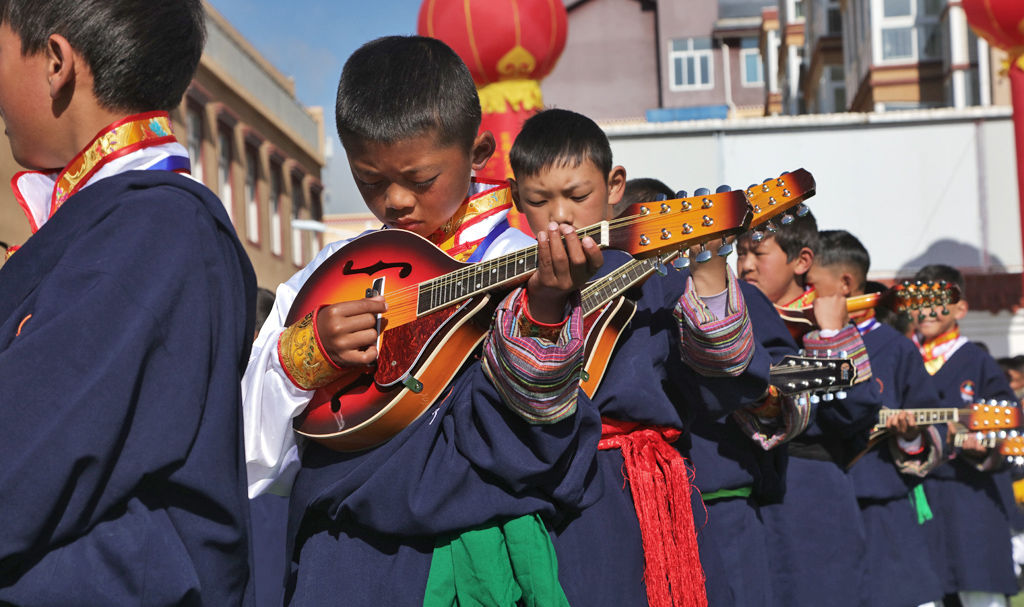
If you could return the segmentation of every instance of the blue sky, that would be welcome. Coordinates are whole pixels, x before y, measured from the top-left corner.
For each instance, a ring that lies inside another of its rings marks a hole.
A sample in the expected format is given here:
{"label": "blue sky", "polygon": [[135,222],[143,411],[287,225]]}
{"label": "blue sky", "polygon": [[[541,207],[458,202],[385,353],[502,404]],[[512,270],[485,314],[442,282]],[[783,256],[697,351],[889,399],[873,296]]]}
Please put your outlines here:
{"label": "blue sky", "polygon": [[211,5],[225,17],[267,58],[285,75],[295,77],[297,97],[307,106],[323,106],[325,110],[325,129],[327,137],[333,140],[333,158],[322,176],[331,193],[330,205],[324,212],[357,212],[366,211],[353,184],[335,128],[333,110],[336,89],[341,69],[349,55],[362,44],[377,37],[394,34],[415,34],[420,0],[272,0],[211,0]]}

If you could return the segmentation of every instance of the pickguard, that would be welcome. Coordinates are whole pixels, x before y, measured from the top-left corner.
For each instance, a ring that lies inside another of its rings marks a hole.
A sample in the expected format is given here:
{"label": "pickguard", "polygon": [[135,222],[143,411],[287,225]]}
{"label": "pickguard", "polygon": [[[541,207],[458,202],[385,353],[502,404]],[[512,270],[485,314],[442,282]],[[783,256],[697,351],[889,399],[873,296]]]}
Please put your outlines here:
{"label": "pickguard", "polygon": [[391,263],[387,263],[381,260],[369,266],[361,268],[354,268],[354,262],[351,260],[347,260],[342,270],[342,274],[347,276],[358,274],[366,274],[371,277],[377,273],[392,268],[400,268],[399,277],[403,279],[408,277],[412,271],[412,265],[404,262]]}
{"label": "pickguard", "polygon": [[378,385],[387,386],[397,382],[411,369],[418,359],[423,348],[430,342],[431,338],[445,323],[462,309],[463,306],[455,305],[438,311],[418,320],[387,330],[383,333],[378,355],[378,366],[374,378]]}

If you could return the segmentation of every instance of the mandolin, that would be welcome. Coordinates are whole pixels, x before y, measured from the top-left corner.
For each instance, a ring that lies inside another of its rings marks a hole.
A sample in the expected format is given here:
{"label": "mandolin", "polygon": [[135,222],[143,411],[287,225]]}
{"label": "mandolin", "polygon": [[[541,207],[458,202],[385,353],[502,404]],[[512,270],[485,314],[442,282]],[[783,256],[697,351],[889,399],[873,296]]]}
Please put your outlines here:
{"label": "mandolin", "polygon": [[968,431],[978,431],[983,432],[1007,430],[1022,427],[1021,409],[1008,401],[993,401],[981,401],[963,409],[950,408],[920,409],[893,409],[883,408],[879,413],[879,421],[874,430],[884,430],[888,419],[901,411],[913,412],[915,422],[919,425],[937,424],[950,422],[962,424]]}
{"label": "mandolin", "polygon": [[[350,369],[333,383],[316,391],[307,407],[294,421],[296,432],[338,451],[354,451],[373,447],[393,437],[430,408],[484,338],[490,326],[491,293],[523,284],[537,268],[536,245],[487,261],[471,264],[456,262],[424,238],[410,232],[389,230],[366,234],[351,241],[329,258],[312,274],[297,295],[285,324],[292,324],[320,306],[359,299],[372,294],[384,295],[389,309],[379,317],[377,365]],[[632,206],[625,216],[578,230],[580,238],[591,236],[600,247],[620,249],[638,258],[647,258],[742,233],[749,227],[752,215],[742,191],[732,191],[667,201],[654,211],[640,205]]]}
{"label": "mandolin", "polygon": [[[666,273],[665,265],[670,263],[678,270],[690,266],[689,256],[678,250],[657,258],[634,259],[624,264],[608,275],[589,284],[581,291],[585,321],[586,347],[581,387],[589,397],[593,397],[601,383],[615,347],[624,329],[635,313],[635,304],[620,295],[633,287],[643,283],[655,273]],[[799,216],[807,212],[802,202],[815,194],[815,182],[812,175],[803,168],[765,181],[759,186],[750,186],[743,192],[752,208],[751,225],[762,227],[771,231],[778,231],[771,221],[782,215],[781,223],[786,226],[793,221],[789,211],[794,210]],[[635,205],[626,212],[643,214],[665,202],[665,198],[646,204]],[[711,253],[704,248],[694,259],[698,264],[710,260]],[[720,256],[731,254],[732,246],[724,240],[716,253]],[[708,189],[697,189],[694,195],[702,197],[710,193]],[[686,191],[679,191],[677,197],[684,200],[687,196]],[[728,191],[728,186],[720,186],[718,192]]]}
{"label": "mandolin", "polygon": [[[958,285],[943,281],[915,282],[906,281],[881,293],[872,293],[847,298],[847,310],[851,313],[870,309],[881,306],[901,314],[919,313],[919,319],[924,319],[926,309],[931,309],[930,315],[934,317],[941,313],[935,309],[940,308],[943,315],[951,313],[947,307],[960,301],[961,293]],[[802,308],[790,309],[776,308],[793,335],[798,340],[811,331],[817,328],[812,304]]]}

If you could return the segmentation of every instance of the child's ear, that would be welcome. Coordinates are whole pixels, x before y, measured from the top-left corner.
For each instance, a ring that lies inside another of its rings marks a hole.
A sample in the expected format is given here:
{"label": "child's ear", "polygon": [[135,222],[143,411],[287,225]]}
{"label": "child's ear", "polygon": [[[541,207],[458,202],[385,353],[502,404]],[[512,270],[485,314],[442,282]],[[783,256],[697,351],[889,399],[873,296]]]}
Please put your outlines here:
{"label": "child's ear", "polygon": [[842,294],[846,297],[850,297],[853,292],[856,283],[854,278],[851,274],[847,272],[843,272],[841,276],[842,290]]}
{"label": "child's ear", "polygon": [[58,34],[53,34],[48,38],[46,47],[47,63],[47,77],[50,87],[50,97],[55,100],[67,95],[69,91],[66,87],[75,83],[75,67],[76,56],[71,46],[65,38]]}
{"label": "child's ear", "polygon": [[521,213],[523,212],[520,201],[518,183],[512,178],[508,178],[508,182],[515,209]]}
{"label": "child's ear", "polygon": [[949,307],[954,317],[957,321],[962,320],[966,315],[969,310],[968,302],[966,300],[962,300],[955,304]]}
{"label": "child's ear", "polygon": [[794,274],[803,276],[806,281],[806,274],[810,269],[813,264],[814,258],[814,253],[810,248],[805,247],[800,250],[796,259],[796,264],[793,270]]}
{"label": "child's ear", "polygon": [[619,166],[615,166],[609,173],[607,185],[608,189],[608,204],[613,207],[621,202],[625,191],[625,184],[627,179],[625,167]]}
{"label": "child's ear", "polygon": [[483,169],[496,149],[496,143],[493,134],[489,131],[481,132],[475,139],[471,152],[472,170],[479,171]]}

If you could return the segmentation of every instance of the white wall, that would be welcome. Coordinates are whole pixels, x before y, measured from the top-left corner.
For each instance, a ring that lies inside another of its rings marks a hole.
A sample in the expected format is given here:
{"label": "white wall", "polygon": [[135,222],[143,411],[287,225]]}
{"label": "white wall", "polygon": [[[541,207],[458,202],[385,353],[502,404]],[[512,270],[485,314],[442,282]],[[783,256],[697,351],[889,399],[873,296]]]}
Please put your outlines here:
{"label": "white wall", "polygon": [[846,229],[859,237],[872,254],[872,277],[880,278],[903,276],[928,263],[947,263],[968,271],[983,271],[988,268],[1019,273],[1023,264],[1012,124],[1008,107],[976,108],[961,110],[946,109],[866,114],[845,114],[604,126],[611,140],[615,163],[625,166],[629,177],[657,177],[676,189],[712,188],[724,183],[739,188],[802,166],[816,176],[817,194],[809,203],[822,229]]}

